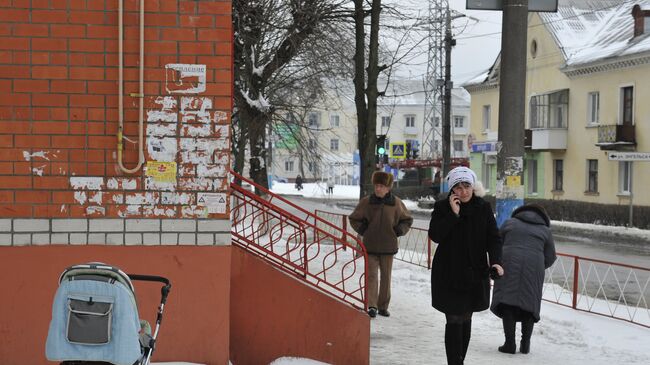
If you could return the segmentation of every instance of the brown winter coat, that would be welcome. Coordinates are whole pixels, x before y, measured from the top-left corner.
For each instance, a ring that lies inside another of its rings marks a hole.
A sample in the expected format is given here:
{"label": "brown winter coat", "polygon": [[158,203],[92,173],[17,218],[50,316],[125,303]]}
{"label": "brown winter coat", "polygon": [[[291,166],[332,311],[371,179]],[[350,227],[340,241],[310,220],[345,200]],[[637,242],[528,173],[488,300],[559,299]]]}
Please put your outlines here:
{"label": "brown winter coat", "polygon": [[349,217],[350,224],[355,231],[363,236],[363,242],[368,253],[377,255],[386,254],[395,255],[398,251],[398,243],[397,238],[406,234],[409,230],[413,222],[413,218],[401,200],[390,192],[383,198],[378,198],[374,193],[361,199],[356,208]]}

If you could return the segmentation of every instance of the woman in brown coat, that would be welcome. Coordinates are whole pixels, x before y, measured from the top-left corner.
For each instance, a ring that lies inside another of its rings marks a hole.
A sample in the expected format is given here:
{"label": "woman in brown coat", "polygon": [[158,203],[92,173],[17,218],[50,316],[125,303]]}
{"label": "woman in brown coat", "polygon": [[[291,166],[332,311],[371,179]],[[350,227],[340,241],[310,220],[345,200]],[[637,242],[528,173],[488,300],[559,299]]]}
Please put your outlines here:
{"label": "woman in brown coat", "polygon": [[[372,182],[374,186],[374,193],[361,199],[349,218],[350,223],[354,230],[361,235],[368,254],[368,313],[373,319],[377,314],[388,317],[390,314],[388,310],[391,295],[390,286],[393,257],[398,251],[398,245],[397,238],[406,234],[412,225],[413,219],[401,200],[390,192],[393,181],[393,174],[377,171],[372,174]],[[378,277],[378,269],[380,273],[380,281]]]}

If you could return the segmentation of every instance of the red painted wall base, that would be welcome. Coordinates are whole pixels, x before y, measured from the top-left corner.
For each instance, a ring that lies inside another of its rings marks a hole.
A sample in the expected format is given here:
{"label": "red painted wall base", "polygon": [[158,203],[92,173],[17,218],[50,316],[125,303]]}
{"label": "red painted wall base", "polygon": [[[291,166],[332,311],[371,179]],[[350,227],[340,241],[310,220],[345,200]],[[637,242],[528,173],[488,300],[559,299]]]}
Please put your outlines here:
{"label": "red painted wall base", "polygon": [[[229,338],[230,272],[231,246],[207,247],[156,246],[118,247],[96,246],[30,246],[0,248],[0,365],[28,365],[54,364],[45,360],[45,342],[51,315],[52,301],[57,288],[59,275],[67,266],[93,261],[99,261],[119,267],[127,273],[149,274],[167,277],[172,283],[172,289],[168,299],[154,357],[154,362],[173,361],[186,361],[210,365],[228,365]],[[136,294],[140,316],[154,325],[156,312],[160,299],[160,284],[135,281]]]}
{"label": "red painted wall base", "polygon": [[259,258],[247,253],[238,247],[234,247],[232,256],[230,357],[234,365],[255,365],[266,364],[282,356],[304,357],[332,364],[368,365],[369,361],[370,320],[366,313],[319,292],[267,264]]}

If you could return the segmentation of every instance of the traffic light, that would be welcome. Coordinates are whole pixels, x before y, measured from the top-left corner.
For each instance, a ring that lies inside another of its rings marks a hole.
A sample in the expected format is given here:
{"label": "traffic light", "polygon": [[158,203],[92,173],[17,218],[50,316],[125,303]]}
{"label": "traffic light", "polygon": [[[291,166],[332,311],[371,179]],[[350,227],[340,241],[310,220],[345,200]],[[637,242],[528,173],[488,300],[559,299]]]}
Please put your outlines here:
{"label": "traffic light", "polygon": [[386,135],[377,135],[376,138],[376,154],[380,156],[382,156],[386,154],[385,142],[386,140]]}
{"label": "traffic light", "polygon": [[412,149],[412,159],[417,159],[419,156],[419,148],[415,147],[413,148]]}
{"label": "traffic light", "polygon": [[376,162],[378,163],[382,163],[382,164],[387,162],[387,153],[385,145],[386,141],[386,135],[377,135],[376,138]]}
{"label": "traffic light", "polygon": [[407,159],[411,159],[412,157],[412,142],[407,140],[406,145],[406,157]]}

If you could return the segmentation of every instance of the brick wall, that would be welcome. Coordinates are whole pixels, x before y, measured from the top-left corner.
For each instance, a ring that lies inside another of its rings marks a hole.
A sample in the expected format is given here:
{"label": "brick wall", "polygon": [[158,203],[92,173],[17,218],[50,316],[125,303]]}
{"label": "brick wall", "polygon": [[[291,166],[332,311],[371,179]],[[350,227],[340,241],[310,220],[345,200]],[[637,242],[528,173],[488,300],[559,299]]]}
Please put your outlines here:
{"label": "brick wall", "polygon": [[[144,141],[145,164],[133,174],[122,172],[117,163],[118,103],[118,1],[92,1],[0,0],[0,241],[6,245],[61,243],[168,244],[229,243],[228,208],[229,125],[232,90],[230,1],[151,0],[145,2]],[[124,166],[134,168],[138,160],[138,108],[139,26],[138,1],[125,1],[124,30]],[[199,227],[214,227],[207,233]]]}

